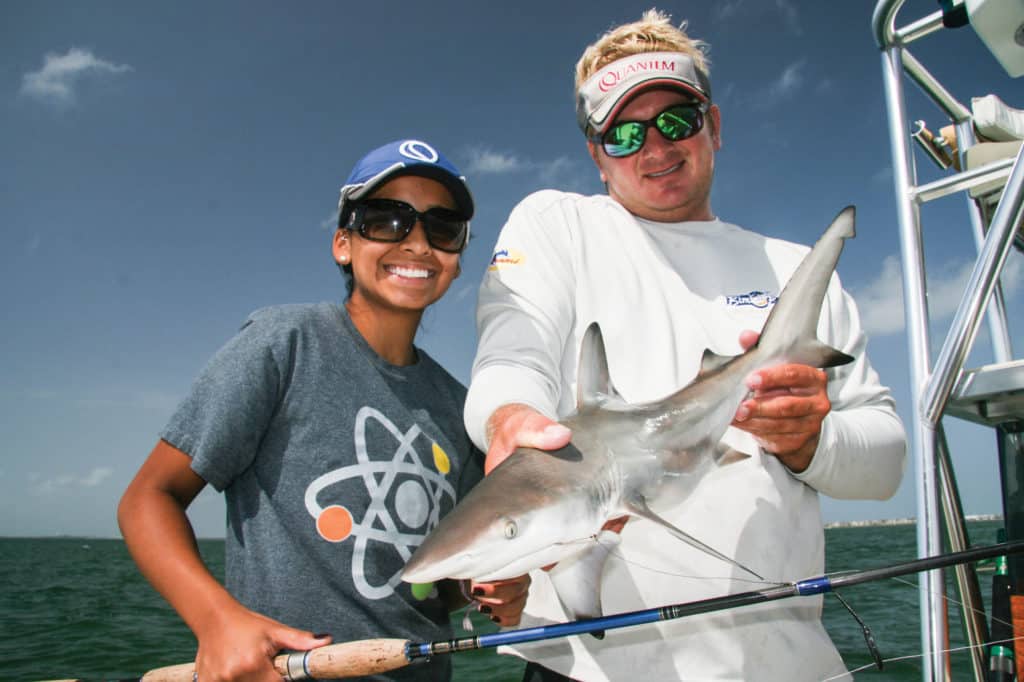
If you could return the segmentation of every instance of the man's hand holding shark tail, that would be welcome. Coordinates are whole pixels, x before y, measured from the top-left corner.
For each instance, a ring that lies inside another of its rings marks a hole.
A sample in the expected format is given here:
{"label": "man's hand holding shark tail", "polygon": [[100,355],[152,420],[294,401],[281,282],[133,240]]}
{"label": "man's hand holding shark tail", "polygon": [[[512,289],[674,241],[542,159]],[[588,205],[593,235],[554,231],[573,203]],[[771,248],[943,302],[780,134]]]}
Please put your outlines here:
{"label": "man's hand holding shark tail", "polygon": [[[746,382],[752,393],[738,408],[733,426],[750,433],[765,452],[774,456],[795,473],[803,472],[810,464],[818,446],[822,422],[832,408],[827,395],[827,376],[823,370],[801,364],[784,364],[752,372]],[[740,341],[744,351],[755,345],[759,336],[756,332],[746,331],[741,334]]]}

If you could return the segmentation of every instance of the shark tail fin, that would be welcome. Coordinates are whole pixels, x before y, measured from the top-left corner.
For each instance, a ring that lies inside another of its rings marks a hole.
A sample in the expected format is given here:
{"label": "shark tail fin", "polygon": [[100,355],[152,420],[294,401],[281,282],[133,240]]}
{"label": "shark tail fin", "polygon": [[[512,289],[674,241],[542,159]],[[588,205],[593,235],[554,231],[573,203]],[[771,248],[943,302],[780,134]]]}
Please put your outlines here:
{"label": "shark tail fin", "polygon": [[854,238],[856,235],[856,230],[855,226],[856,220],[856,208],[852,205],[848,205],[841,210],[832,222],[842,224],[837,228],[839,231],[838,235],[844,239]]}
{"label": "shark tail fin", "polygon": [[791,361],[820,368],[828,368],[847,364],[854,361],[853,357],[816,339],[811,339],[801,347]]}
{"label": "shark tail fin", "polygon": [[672,535],[701,551],[733,566],[760,580],[765,580],[762,576],[735,560],[721,553],[673,525],[658,515],[650,509],[643,498],[639,498],[630,501],[627,505],[631,514],[651,521],[661,526]]}

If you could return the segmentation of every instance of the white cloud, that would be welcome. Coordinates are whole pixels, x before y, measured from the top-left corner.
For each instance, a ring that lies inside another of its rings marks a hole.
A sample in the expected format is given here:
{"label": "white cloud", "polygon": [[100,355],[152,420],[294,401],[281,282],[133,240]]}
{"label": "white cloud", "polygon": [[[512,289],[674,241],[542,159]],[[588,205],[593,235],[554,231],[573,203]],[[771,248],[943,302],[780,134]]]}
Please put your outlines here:
{"label": "white cloud", "polygon": [[538,175],[543,182],[547,184],[555,184],[561,179],[575,170],[573,162],[565,156],[536,164]]}
{"label": "white cloud", "polygon": [[857,302],[863,325],[868,334],[874,336],[900,332],[904,327],[901,271],[898,258],[891,254],[883,260],[881,271],[875,280],[863,287],[852,292]]}
{"label": "white cloud", "polygon": [[339,215],[339,211],[336,207],[329,216],[320,221],[320,229],[323,231],[334,232],[338,227]]}
{"label": "white cloud", "polygon": [[[863,325],[869,335],[877,336],[902,332],[905,326],[901,269],[899,258],[895,255],[889,255],[883,261],[881,271],[874,281],[852,292],[857,302]],[[930,322],[937,322],[950,318],[957,310],[974,267],[974,261],[957,261],[935,269],[927,275],[927,294]],[[1024,278],[1024,269],[1019,258],[1009,260],[1001,278],[1004,293],[1007,298],[1014,298]]]}
{"label": "white cloud", "polygon": [[524,159],[513,154],[500,152],[484,147],[473,147],[464,152],[469,161],[464,165],[467,175],[471,177],[482,175],[501,175],[517,173],[531,173],[542,186],[556,187],[570,191],[581,191],[596,174],[588,163],[585,169],[580,169],[580,164],[562,156],[553,159],[541,160]]}
{"label": "white cloud", "polygon": [[476,147],[469,150],[469,160],[466,173],[471,174],[501,174],[525,170],[527,165],[517,157],[481,147]]}
{"label": "white cloud", "polygon": [[876,171],[870,178],[870,182],[873,184],[891,184],[893,181],[893,171],[891,166],[885,166]]}
{"label": "white cloud", "polygon": [[[749,23],[762,22],[765,15],[773,13],[773,8],[765,2],[749,3],[744,0],[722,0],[713,4],[712,16],[715,21],[722,22],[746,18]],[[799,13],[794,4],[791,0],[775,0],[774,9],[791,32],[798,35],[802,34],[802,28],[799,18]]]}
{"label": "white cloud", "polygon": [[467,284],[462,286],[454,291],[454,300],[460,302],[464,301],[477,293],[478,288],[476,284]]}
{"label": "white cloud", "polygon": [[805,60],[800,60],[785,67],[779,75],[759,89],[754,95],[752,104],[759,109],[766,109],[780,102],[793,99],[803,87],[805,79],[802,72],[805,64]]}
{"label": "white cloud", "polygon": [[800,72],[803,67],[803,61],[801,61],[790,65],[784,70],[777,82],[777,89],[784,94],[789,94],[799,89],[803,82],[803,78]]}
{"label": "white cloud", "polygon": [[85,488],[92,488],[101,484],[113,474],[113,470],[106,467],[98,467],[83,475],[71,474],[63,474],[49,478],[42,478],[35,474],[29,476],[33,481],[34,489],[41,494],[51,494],[70,489]]}
{"label": "white cloud", "polygon": [[803,76],[801,72],[805,62],[802,60],[787,66],[775,81],[770,86],[770,91],[776,95],[779,99],[790,96],[800,89],[803,84],[804,80]]}
{"label": "white cloud", "polygon": [[776,5],[785,22],[792,32],[798,35],[802,34],[802,28],[799,19],[799,14],[795,6],[788,0],[776,0]]}
{"label": "white cloud", "polygon": [[1011,251],[1003,271],[1001,279],[1004,291],[1007,295],[1007,299],[1015,299],[1022,287],[1021,286],[1024,282],[1024,256],[1018,251]]}
{"label": "white cloud", "polygon": [[90,50],[73,47],[64,55],[49,53],[45,54],[43,67],[37,71],[28,73],[23,76],[21,91],[25,95],[60,104],[69,104],[74,101],[74,85],[83,77],[89,75],[118,74],[133,70],[129,65],[112,63],[95,56]]}
{"label": "white cloud", "polygon": [[85,476],[80,479],[79,482],[83,487],[95,487],[111,476],[113,472],[112,468],[100,467],[94,469]]}
{"label": "white cloud", "polygon": [[724,0],[713,5],[713,16],[718,21],[726,21],[739,14],[744,3],[744,0]]}

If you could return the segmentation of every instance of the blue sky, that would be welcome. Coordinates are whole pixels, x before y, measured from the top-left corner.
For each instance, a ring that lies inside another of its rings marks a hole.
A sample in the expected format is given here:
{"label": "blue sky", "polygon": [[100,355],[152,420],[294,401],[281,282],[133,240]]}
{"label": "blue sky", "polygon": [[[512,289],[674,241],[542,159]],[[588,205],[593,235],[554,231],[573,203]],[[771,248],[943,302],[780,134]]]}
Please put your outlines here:
{"label": "blue sky", "polygon": [[[0,5],[0,284],[2,288],[0,350],[0,535],[116,535],[115,503],[199,369],[254,308],[285,302],[341,300],[345,290],[328,250],[338,188],[355,161],[368,149],[396,138],[417,137],[437,145],[468,175],[479,207],[461,278],[426,317],[417,342],[467,382],[475,344],[472,306],[498,231],[512,206],[533,189],[552,187],[590,193],[603,191],[574,121],[571,69],[583,48],[610,26],[638,18],[649,2],[393,2],[217,3],[33,2],[10,0]],[[842,206],[858,206],[858,237],[848,245],[838,268],[871,333],[869,353],[884,382],[892,386],[906,420],[911,406],[899,274],[899,247],[879,55],[870,29],[872,2],[733,0],[663,7],[711,45],[711,78],[722,113],[724,147],[718,158],[712,206],[725,221],[810,244]],[[935,335],[945,333],[975,251],[962,200],[957,196],[925,207],[926,255]],[[1020,83],[1011,80],[968,28],[930,37],[912,50],[961,101],[993,92],[1024,109]],[[986,429],[955,421],[948,429],[968,513],[1000,512],[994,435]],[[822,501],[826,520],[893,518],[915,514],[911,468],[896,498],[884,503]],[[1022,337],[1024,298],[1020,254],[1013,254],[1005,281],[1014,338]],[[207,490],[190,514],[200,535],[222,535],[224,515],[220,497]],[[939,114],[908,84],[910,115],[941,127]],[[915,18],[934,10],[938,3],[910,0],[902,17]],[[970,364],[990,361],[984,330]],[[936,179],[940,171],[918,155],[921,178]]]}

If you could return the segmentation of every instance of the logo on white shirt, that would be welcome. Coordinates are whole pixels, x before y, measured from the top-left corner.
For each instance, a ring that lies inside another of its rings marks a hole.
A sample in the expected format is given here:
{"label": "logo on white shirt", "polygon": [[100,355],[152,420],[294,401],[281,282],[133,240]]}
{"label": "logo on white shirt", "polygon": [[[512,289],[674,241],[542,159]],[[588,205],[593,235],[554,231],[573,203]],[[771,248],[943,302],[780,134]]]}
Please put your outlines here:
{"label": "logo on white shirt", "polygon": [[495,251],[489,264],[489,270],[496,270],[504,267],[518,265],[525,261],[525,254],[513,249],[499,249]]}
{"label": "logo on white shirt", "polygon": [[726,305],[738,307],[743,306],[750,306],[762,309],[774,304],[778,300],[778,296],[764,291],[755,290],[750,292],[742,294],[725,296]]}

